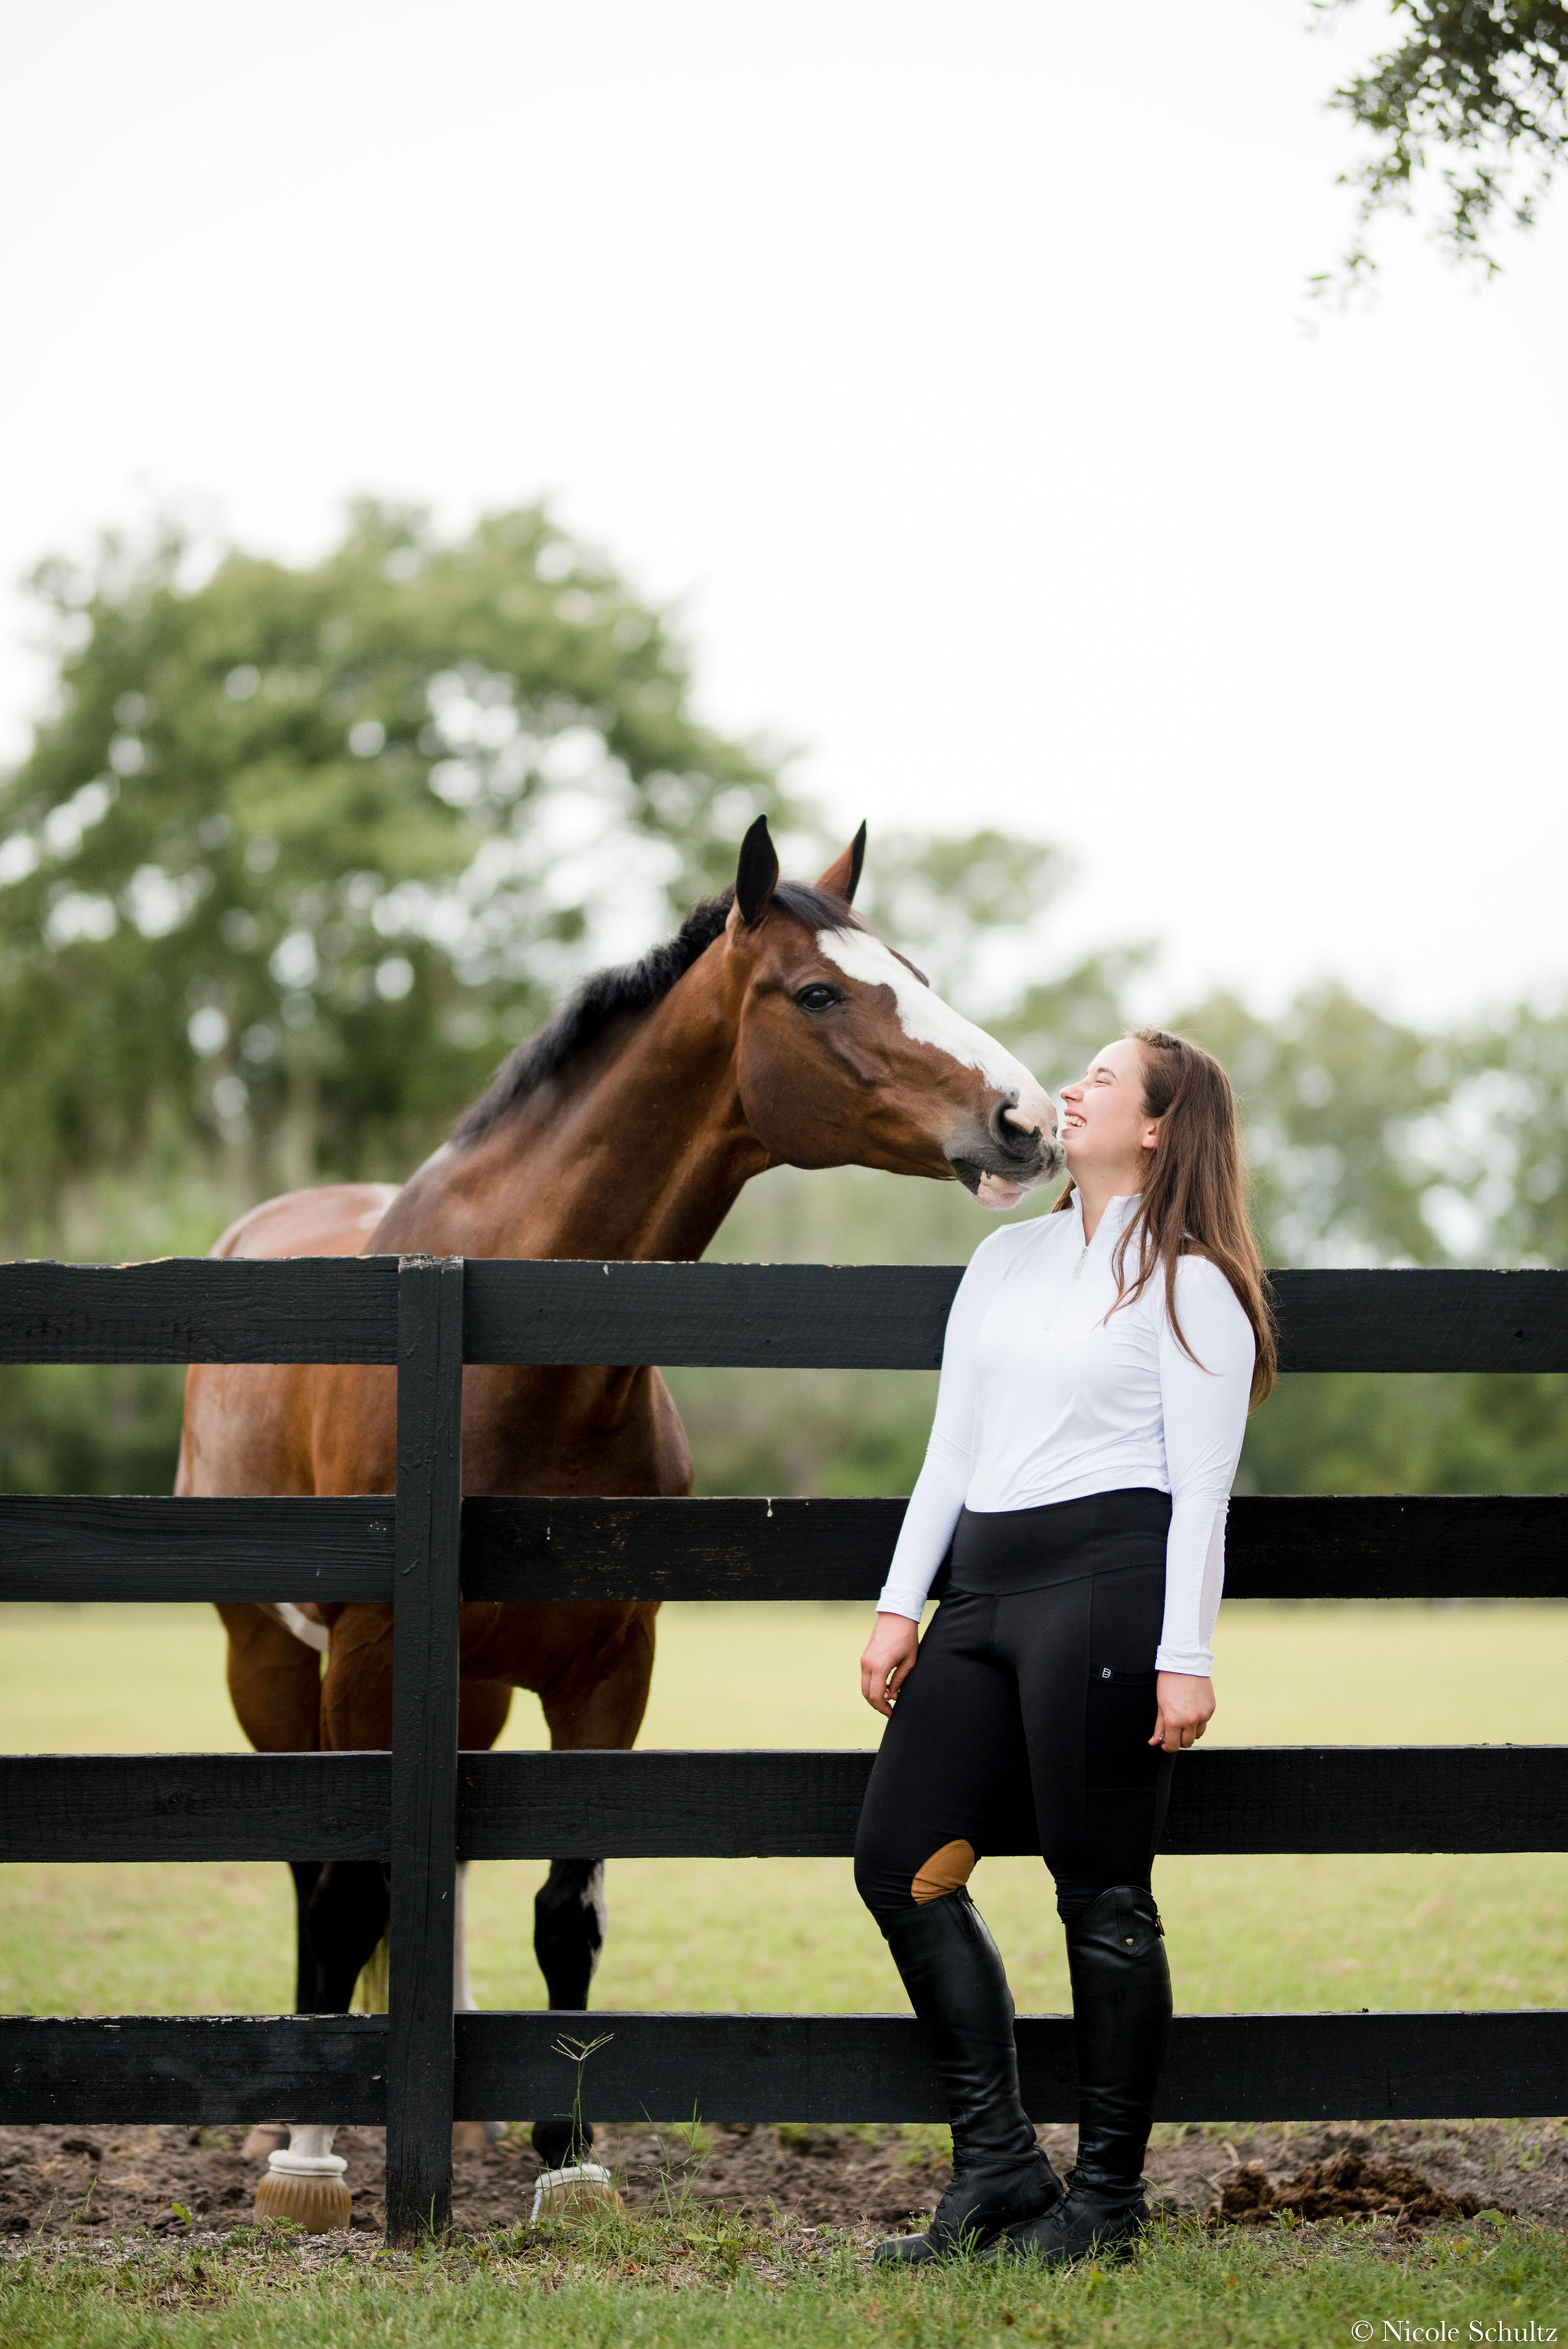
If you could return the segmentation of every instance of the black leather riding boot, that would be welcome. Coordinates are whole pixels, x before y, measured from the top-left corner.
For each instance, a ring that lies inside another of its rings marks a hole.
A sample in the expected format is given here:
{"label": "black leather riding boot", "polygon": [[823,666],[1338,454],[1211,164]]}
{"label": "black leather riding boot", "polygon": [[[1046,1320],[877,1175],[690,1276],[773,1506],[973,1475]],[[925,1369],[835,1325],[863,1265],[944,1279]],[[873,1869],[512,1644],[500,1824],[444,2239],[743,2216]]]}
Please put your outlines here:
{"label": "black leather riding boot", "polygon": [[1008,2229],[990,2256],[1006,2258],[1033,2255],[1056,2264],[1097,2250],[1100,2254],[1128,2251],[1149,2221],[1141,2171],[1171,2020],[1171,1982],[1158,1909],[1147,1886],[1118,1886],[1102,1892],[1067,1930],[1079,2078],[1079,2140],[1065,2200],[1038,2220]]}
{"label": "black leather riding boot", "polygon": [[1046,2212],[1063,2192],[1020,2100],[1013,2005],[999,1952],[964,1889],[896,1914],[882,1929],[919,2021],[945,2097],[953,2136],[954,2174],[925,2233],[884,2240],[872,2256],[880,2262],[920,2262],[987,2243],[1010,2224]]}

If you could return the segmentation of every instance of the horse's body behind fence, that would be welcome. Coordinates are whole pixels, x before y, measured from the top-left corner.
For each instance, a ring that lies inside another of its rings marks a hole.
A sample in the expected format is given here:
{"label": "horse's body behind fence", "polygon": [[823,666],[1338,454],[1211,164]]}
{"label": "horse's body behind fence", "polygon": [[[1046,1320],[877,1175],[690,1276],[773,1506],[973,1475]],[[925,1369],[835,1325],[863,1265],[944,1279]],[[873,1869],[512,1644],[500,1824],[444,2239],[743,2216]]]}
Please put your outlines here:
{"label": "horse's body behind fence", "polygon": [[[1053,1106],[1029,1071],[944,1003],[851,913],[861,839],[810,889],[781,884],[765,825],[748,834],[733,896],[696,908],[676,938],[626,971],[605,974],[506,1065],[489,1092],[406,1186],[333,1185],[270,1201],[232,1227],[214,1253],[263,1257],[356,1254],[477,1257],[693,1259],[701,1255],[748,1178],[769,1166],[860,1164],[964,1183],[987,1204],[1006,1207],[1058,1168]],[[667,1387],[653,1366],[547,1368],[471,1365],[463,1376],[462,1490],[469,1495],[680,1495],[691,1490],[691,1454]],[[375,1494],[397,1485],[397,1373],[369,1365],[198,1365],[189,1378],[179,1491],[190,1495]],[[515,1688],[538,1692],[554,1749],[629,1748],[641,1724],[654,1661],[655,1604],[465,1604],[460,1616],[459,1744],[487,1749],[500,1733]],[[324,1673],[311,1624],[275,1608],[226,1607],[230,1685],[245,1733],[261,1751],[375,1749],[392,1744],[393,1610],[385,1605],[333,1605],[312,1612],[327,1636]],[[343,2013],[388,1914],[385,1873],[376,1862],[298,1864],[300,2009]],[[583,2009],[605,1930],[602,1863],[593,1856],[557,1856],[537,1901],[535,1947],[552,2007]],[[567,2121],[537,2121],[534,2142],[553,2168],[583,2149]]]}

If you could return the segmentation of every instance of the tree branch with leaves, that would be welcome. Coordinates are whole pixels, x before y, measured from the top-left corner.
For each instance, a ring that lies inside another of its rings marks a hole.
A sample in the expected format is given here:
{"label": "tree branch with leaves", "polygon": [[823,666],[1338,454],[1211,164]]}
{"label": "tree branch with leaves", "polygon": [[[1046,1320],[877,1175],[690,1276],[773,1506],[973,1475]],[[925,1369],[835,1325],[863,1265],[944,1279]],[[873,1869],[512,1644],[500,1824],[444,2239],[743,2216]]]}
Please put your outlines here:
{"label": "tree branch with leaves", "polygon": [[[1328,103],[1371,137],[1371,152],[1341,181],[1359,191],[1353,240],[1338,268],[1311,281],[1318,294],[1343,294],[1374,272],[1367,234],[1377,214],[1391,209],[1414,215],[1425,177],[1432,175],[1439,191],[1433,232],[1450,257],[1491,277],[1501,269],[1491,247],[1493,231],[1501,221],[1528,230],[1568,150],[1568,7],[1560,0],[1392,0],[1392,16],[1404,36],[1335,91]],[[1337,16],[1357,0],[1312,0],[1318,16]]]}

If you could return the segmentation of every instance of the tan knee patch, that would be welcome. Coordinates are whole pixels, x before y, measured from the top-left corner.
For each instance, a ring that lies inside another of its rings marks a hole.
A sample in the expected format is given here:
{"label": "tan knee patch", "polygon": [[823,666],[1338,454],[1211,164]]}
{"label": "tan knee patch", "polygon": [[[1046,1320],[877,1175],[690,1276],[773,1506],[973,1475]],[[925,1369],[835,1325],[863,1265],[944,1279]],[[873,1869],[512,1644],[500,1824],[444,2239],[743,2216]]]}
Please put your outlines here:
{"label": "tan knee patch", "polygon": [[915,1904],[923,1904],[953,1893],[965,1885],[976,1863],[976,1854],[967,1840],[956,1839],[943,1846],[930,1857],[913,1878],[912,1892]]}

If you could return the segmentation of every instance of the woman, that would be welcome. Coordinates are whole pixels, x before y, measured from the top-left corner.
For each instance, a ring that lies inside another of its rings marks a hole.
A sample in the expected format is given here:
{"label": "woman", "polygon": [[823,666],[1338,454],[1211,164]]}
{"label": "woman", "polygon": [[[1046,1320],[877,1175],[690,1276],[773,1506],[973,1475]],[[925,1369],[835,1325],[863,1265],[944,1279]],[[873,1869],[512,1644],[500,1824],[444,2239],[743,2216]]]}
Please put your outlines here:
{"label": "woman", "polygon": [[[890,1719],[859,1822],[855,1880],[885,1936],[929,2044],[950,2110],[954,2174],[927,2232],[882,2243],[879,2261],[925,2261],[966,2244],[1058,2261],[1132,2240],[1148,2221],[1140,2172],[1171,2013],[1170,1978],[1150,1878],[1175,1754],[1198,1741],[1213,1713],[1210,1641],[1222,1586],[1224,1519],[1248,1412],[1273,1386],[1276,1356],[1259,1258],[1248,1222],[1233,1095],[1221,1064],[1192,1042],[1145,1029],[1111,1044],[1061,1097],[1068,1189],[1051,1216],[1004,1228],[979,1247],[954,1299],[929,1450],[906,1515],[861,1669],[865,1700]],[[1011,2002],[1000,1957],[965,1888],[983,1851],[1032,1847],[1043,1851],[1067,1933],[1079,2079],[1078,2158],[1065,2189],[1040,2147],[1020,2099]],[[950,1556],[950,1579],[923,1642],[916,1627],[938,1568]]]}

